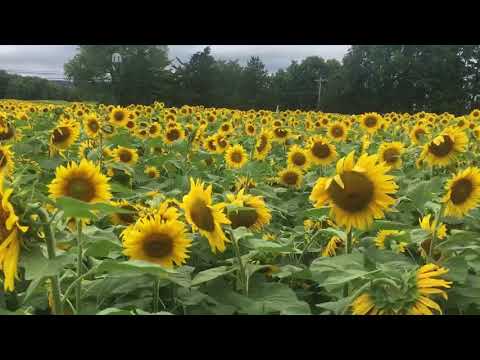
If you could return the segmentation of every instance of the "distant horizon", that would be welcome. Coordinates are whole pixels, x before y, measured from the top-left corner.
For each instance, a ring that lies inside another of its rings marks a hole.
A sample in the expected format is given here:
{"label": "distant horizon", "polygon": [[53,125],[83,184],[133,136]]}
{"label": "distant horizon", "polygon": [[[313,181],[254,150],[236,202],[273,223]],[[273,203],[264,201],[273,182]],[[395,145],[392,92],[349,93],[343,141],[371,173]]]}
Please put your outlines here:
{"label": "distant horizon", "polygon": [[[279,70],[288,67],[293,60],[300,61],[309,56],[320,56],[326,60],[331,59],[342,60],[350,45],[168,45],[169,49],[169,59],[173,60],[177,57],[183,61],[187,61],[195,53],[201,51],[208,46],[212,48],[212,56],[220,60],[237,60],[244,66],[250,57],[258,55],[270,73],[274,73]],[[0,70],[4,70],[11,74],[26,76],[32,76],[61,81],[65,80],[63,65],[71,59],[77,52],[77,45],[0,45]]]}

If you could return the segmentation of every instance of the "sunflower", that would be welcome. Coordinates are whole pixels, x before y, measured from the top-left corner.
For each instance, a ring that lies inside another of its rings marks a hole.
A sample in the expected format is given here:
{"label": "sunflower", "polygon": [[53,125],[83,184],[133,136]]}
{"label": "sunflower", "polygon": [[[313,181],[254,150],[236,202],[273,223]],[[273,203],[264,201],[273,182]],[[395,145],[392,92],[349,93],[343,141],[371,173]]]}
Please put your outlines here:
{"label": "sunflower", "polygon": [[417,123],[411,130],[409,135],[411,140],[413,144],[417,145],[421,145],[429,132],[430,132],[426,127]]}
{"label": "sunflower", "polygon": [[235,181],[235,185],[234,188],[237,192],[244,188],[247,189],[251,189],[256,187],[256,182],[251,178],[243,176],[241,176]]}
{"label": "sunflower", "polygon": [[81,143],[80,143],[78,151],[79,157],[80,158],[87,158],[89,153],[88,149],[89,150],[92,149],[94,147],[94,143],[88,140]]}
{"label": "sunflower", "polygon": [[462,116],[457,119],[457,123],[455,125],[458,129],[463,130],[468,129],[470,124],[469,120]]}
{"label": "sunflower", "polygon": [[243,147],[242,145],[238,144],[232,146],[231,147],[230,145],[226,151],[225,156],[225,161],[227,165],[230,169],[238,169],[244,166],[248,161],[248,155],[246,151]]}
{"label": "sunflower", "polygon": [[336,251],[339,247],[343,245],[343,241],[338,237],[337,236],[333,236],[327,243],[322,252],[321,256],[324,257],[331,257],[336,255]]}
{"label": "sunflower", "polygon": [[384,162],[393,169],[399,169],[402,165],[402,161],[401,156],[404,151],[404,145],[400,142],[393,142],[389,143],[382,143],[378,151],[378,156],[380,160]]}
{"label": "sunflower", "polygon": [[445,225],[446,224],[440,223],[436,226],[436,219],[432,221],[431,216],[431,214],[429,214],[418,220],[421,228],[428,233],[432,235],[434,231],[435,227],[437,226],[436,237],[439,239],[443,239],[446,237],[447,233],[447,229]]}
{"label": "sunflower", "polygon": [[158,169],[154,166],[150,166],[146,167],[144,172],[149,178],[154,179],[158,178],[160,175],[160,173]]}
{"label": "sunflower", "polygon": [[230,224],[230,221],[223,212],[225,205],[223,202],[212,206],[212,184],[204,190],[204,183],[199,180],[195,182],[191,177],[190,182],[190,191],[183,199],[182,208],[185,212],[185,217],[187,221],[192,227],[193,231],[198,231],[208,239],[211,249],[215,253],[217,249],[221,252],[225,251],[225,242],[229,242],[220,226],[224,224]]}
{"label": "sunflower", "polygon": [[219,133],[224,134],[224,135],[232,133],[234,130],[234,128],[231,122],[229,121],[227,121],[222,124],[219,129]]}
{"label": "sunflower", "polygon": [[256,129],[254,124],[250,122],[247,122],[245,126],[245,133],[249,136],[255,136],[256,132]]}
{"label": "sunflower", "polygon": [[303,174],[301,170],[297,168],[292,167],[288,167],[285,169],[281,170],[278,174],[278,178],[279,182],[287,186],[291,187],[300,188],[303,182]]}
{"label": "sunflower", "polygon": [[291,136],[289,129],[284,127],[275,127],[272,132],[274,141],[278,142],[279,143],[285,143]]}
{"label": "sunflower", "polygon": [[50,139],[50,144],[53,150],[55,151],[59,150],[62,151],[66,149],[74,143],[78,139],[80,132],[78,125],[75,121],[71,120],[62,120],[56,127],[52,132]]}
{"label": "sunflower", "polygon": [[236,208],[228,211],[227,216],[231,223],[231,227],[234,229],[242,226],[254,231],[259,231],[266,225],[270,223],[271,217],[270,211],[264,202],[263,197],[244,194],[245,189],[243,187],[236,195],[232,194],[226,194],[230,205],[234,205],[241,208],[241,209]]}
{"label": "sunflower", "polygon": [[0,141],[8,141],[12,139],[19,140],[21,139],[21,133],[20,131],[16,129],[14,125],[10,123],[7,123],[6,128],[3,129],[3,131],[0,131]]}
{"label": "sunflower", "polygon": [[470,120],[478,123],[480,120],[480,110],[478,109],[474,109],[469,115]]}
{"label": "sunflower", "polygon": [[405,242],[400,242],[392,241],[391,237],[395,237],[404,233],[397,230],[380,230],[377,234],[376,238],[375,238],[374,242],[377,248],[382,249],[388,248],[393,250],[399,253],[405,252],[406,246],[409,244]]}
{"label": "sunflower", "polygon": [[131,259],[141,260],[155,263],[168,268],[172,268],[174,264],[178,266],[183,264],[189,256],[188,249],[191,245],[191,240],[186,236],[184,223],[176,220],[164,222],[159,215],[151,217],[138,219],[135,225],[122,233],[122,237],[124,250],[123,253]]}
{"label": "sunflower", "polygon": [[183,140],[185,137],[185,133],[183,129],[178,125],[179,126],[172,127],[167,130],[166,131],[164,135],[164,141],[168,144],[173,144],[174,142]]}
{"label": "sunflower", "polygon": [[263,129],[259,135],[255,146],[254,159],[257,160],[263,160],[268,155],[272,148],[271,138],[272,136],[269,130],[265,129]]}
{"label": "sunflower", "polygon": [[88,137],[93,138],[97,137],[100,132],[101,128],[101,123],[99,119],[96,114],[90,114],[90,115],[84,118],[83,121],[84,128],[85,132]]}
{"label": "sunflower", "polygon": [[[447,294],[442,288],[450,288],[452,283],[450,281],[434,278],[446,274],[448,270],[431,263],[421,267],[402,276],[400,276],[406,280],[399,284],[399,278],[394,278],[388,283],[381,282],[373,283],[370,288],[355,299],[351,305],[353,315],[432,315],[436,312],[442,315],[442,310],[438,304],[430,298],[433,295],[440,295],[447,300]],[[396,283],[395,287],[390,283]]]}
{"label": "sunflower", "polygon": [[370,134],[374,134],[381,126],[383,122],[383,118],[377,113],[372,112],[374,113],[367,113],[363,114],[360,118],[360,126]]}
{"label": "sunflower", "polygon": [[116,127],[124,127],[127,123],[129,119],[128,117],[129,113],[130,112],[126,109],[119,107],[114,107],[110,112],[109,119],[110,123],[114,125]]}
{"label": "sunflower", "polygon": [[137,221],[138,215],[140,208],[139,206],[130,204],[127,200],[121,200],[119,201],[112,201],[111,204],[112,205],[119,208],[124,210],[131,211],[131,213],[112,213],[111,218],[112,223],[116,225],[120,225],[129,226]]}
{"label": "sunflower", "polygon": [[336,149],[334,145],[332,145],[328,139],[321,136],[314,136],[308,140],[309,144],[308,151],[310,159],[315,165],[328,165],[336,159],[337,155]]}
{"label": "sunflower", "polygon": [[0,178],[6,175],[10,176],[12,174],[14,166],[13,158],[14,154],[10,149],[12,145],[2,145],[4,146],[0,146]]}
{"label": "sunflower", "polygon": [[337,174],[331,178],[319,178],[311,192],[310,199],[316,207],[320,207],[325,203],[329,203],[331,207],[331,216],[338,225],[343,225],[349,230],[353,227],[364,230],[372,224],[374,218],[379,219],[384,217],[384,212],[396,202],[390,195],[394,194],[398,187],[393,180],[393,176],[387,175],[389,167],[381,163],[377,163],[378,159],[377,155],[361,155],[356,164],[354,162],[354,150],[346,157],[337,162],[336,170]]}
{"label": "sunflower", "polygon": [[330,138],[337,142],[341,141],[345,141],[347,138],[347,128],[343,123],[337,122],[332,124],[328,127],[328,132],[329,138]]}
{"label": "sunflower", "polygon": [[160,134],[160,126],[156,123],[152,123],[148,128],[148,132],[150,137],[153,138],[155,138],[159,136]]}
{"label": "sunflower", "polygon": [[440,135],[424,145],[420,158],[424,159],[431,167],[435,166],[444,167],[455,161],[459,153],[465,152],[468,141],[468,137],[464,132],[453,127],[449,127],[443,131]]}
{"label": "sunflower", "polygon": [[118,148],[114,150],[114,158],[117,162],[130,165],[131,166],[135,165],[137,162],[139,157],[136,149],[127,148],[125,147],[119,146]]}
{"label": "sunflower", "polygon": [[57,167],[54,179],[48,187],[50,194],[53,198],[66,197],[71,197],[89,203],[107,202],[111,199],[110,186],[108,183],[108,179],[105,175],[101,174],[100,168],[90,161],[83,158],[79,164],[71,162],[66,167],[62,166]]}
{"label": "sunflower", "polygon": [[447,192],[442,201],[446,204],[445,211],[445,215],[460,218],[466,215],[468,212],[477,207],[480,201],[480,169],[476,167],[470,167],[460,172],[447,182],[445,190],[446,189]]}
{"label": "sunflower", "polygon": [[4,291],[13,291],[15,287],[14,285],[14,281],[17,276],[17,269],[21,246],[21,240],[19,232],[26,232],[28,228],[19,224],[19,219],[9,199],[13,192],[13,189],[6,189],[5,191],[2,184],[0,190],[0,270],[3,271],[4,277]]}
{"label": "sunflower", "polygon": [[216,152],[220,154],[223,154],[228,147],[229,145],[229,143],[224,135],[220,133],[218,133],[214,136],[216,147]]}
{"label": "sunflower", "polygon": [[303,149],[299,146],[297,145],[293,145],[289,150],[287,157],[287,160],[288,166],[292,167],[296,167],[302,170],[307,170],[310,166],[310,160],[309,155],[307,150]]}

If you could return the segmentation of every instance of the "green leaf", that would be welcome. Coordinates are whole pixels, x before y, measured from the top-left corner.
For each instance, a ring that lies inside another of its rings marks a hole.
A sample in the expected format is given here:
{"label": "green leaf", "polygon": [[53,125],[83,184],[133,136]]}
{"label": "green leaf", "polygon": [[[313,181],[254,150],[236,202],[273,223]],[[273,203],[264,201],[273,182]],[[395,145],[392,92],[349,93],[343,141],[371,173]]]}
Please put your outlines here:
{"label": "green leaf", "polygon": [[29,250],[22,253],[21,263],[25,270],[25,280],[33,280],[49,276],[57,275],[63,270],[66,265],[75,263],[75,256],[72,254],[66,254],[57,256],[54,260],[50,260],[45,257],[39,247],[34,247]]}
{"label": "green leaf", "polygon": [[466,260],[462,257],[456,256],[458,257],[453,257],[446,260],[442,265],[446,267],[449,271],[445,276],[447,279],[463,284],[466,282],[468,274],[468,265]]}
{"label": "green leaf", "polygon": [[199,272],[193,279],[191,283],[192,286],[196,286],[209,281],[211,280],[232,272],[235,269],[230,267],[225,266],[222,266],[214,268]]}
{"label": "green leaf", "polygon": [[56,205],[59,209],[63,210],[65,217],[83,218],[94,219],[98,218],[97,214],[106,215],[117,213],[123,214],[127,214],[132,213],[132,211],[113,206],[108,204],[102,203],[90,204],[73,198],[67,197],[61,197],[56,200]]}

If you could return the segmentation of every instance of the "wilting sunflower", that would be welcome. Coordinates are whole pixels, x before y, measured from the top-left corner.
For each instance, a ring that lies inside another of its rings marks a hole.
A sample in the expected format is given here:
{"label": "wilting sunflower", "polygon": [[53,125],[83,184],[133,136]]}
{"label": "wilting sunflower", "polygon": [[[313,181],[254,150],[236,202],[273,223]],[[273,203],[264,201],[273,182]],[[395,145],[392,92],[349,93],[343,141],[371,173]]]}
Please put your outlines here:
{"label": "wilting sunflower", "polygon": [[28,228],[19,224],[19,219],[9,199],[13,192],[13,189],[3,189],[3,185],[1,185],[0,190],[0,269],[4,274],[4,291],[13,291],[15,287],[14,285],[14,281],[17,276],[17,269],[21,246],[20,232],[26,232]]}
{"label": "wilting sunflower", "polygon": [[231,227],[234,229],[243,226],[254,231],[259,231],[271,221],[271,215],[269,210],[261,196],[253,196],[248,194],[244,194],[245,189],[241,189],[237,194],[226,194],[230,205],[234,205],[241,208],[228,210],[227,216],[231,223]]}
{"label": "wilting sunflower", "polygon": [[466,215],[468,212],[477,207],[480,201],[480,169],[476,167],[470,167],[460,172],[447,182],[445,190],[446,189],[447,192],[442,201],[446,204],[445,211],[445,215],[460,218]]}
{"label": "wilting sunflower", "polygon": [[232,169],[238,169],[244,166],[248,161],[248,155],[246,151],[241,144],[237,144],[236,145],[230,146],[229,147],[226,151],[225,156],[225,161],[228,167]]}
{"label": "wilting sunflower", "polygon": [[310,144],[308,148],[309,156],[312,162],[317,165],[328,165],[336,159],[337,155],[335,146],[330,143],[328,139],[320,136],[315,136],[309,139]]}
{"label": "wilting sunflower", "polygon": [[257,184],[256,183],[253,179],[249,178],[250,177],[241,176],[235,181],[235,185],[234,188],[237,192],[244,188],[246,189],[250,189],[255,188]]}
{"label": "wilting sunflower", "polygon": [[360,118],[360,126],[370,134],[374,134],[381,126],[383,122],[383,118],[377,113],[365,113],[367,114],[363,114]]}
{"label": "wilting sunflower", "polygon": [[116,107],[111,110],[109,117],[109,120],[111,124],[112,124],[116,127],[124,127],[127,123],[129,119],[128,117],[129,113],[130,112],[126,109],[120,107]]}
{"label": "wilting sunflower", "polygon": [[307,170],[310,166],[310,160],[308,151],[304,149],[297,145],[293,145],[289,150],[287,157],[287,162],[288,166],[298,168],[302,170]]}
{"label": "wilting sunflower", "polygon": [[154,166],[150,166],[146,167],[144,172],[149,178],[154,179],[158,178],[160,175],[160,173],[158,169]]}
{"label": "wilting sunflower", "polygon": [[176,141],[180,141],[184,139],[185,137],[185,133],[183,129],[179,125],[174,127],[168,128],[165,132],[164,137],[164,141],[168,144],[172,144],[176,142]]}
{"label": "wilting sunflower", "polygon": [[136,149],[127,148],[125,147],[119,146],[118,148],[114,150],[114,156],[115,160],[121,163],[130,165],[131,166],[135,165],[137,162],[139,157]]}
{"label": "wilting sunflower", "polygon": [[337,142],[341,141],[345,141],[347,138],[347,128],[344,124],[339,122],[336,122],[331,124],[328,128],[328,134],[329,138],[330,138]]}
{"label": "wilting sunflower", "polygon": [[289,187],[294,187],[298,189],[302,185],[303,181],[303,174],[301,170],[297,168],[292,167],[288,167],[285,169],[281,170],[278,174],[278,180],[280,183],[285,185]]}
{"label": "wilting sunflower", "polygon": [[406,274],[390,279],[392,283],[396,283],[395,287],[388,283],[372,283],[371,288],[363,293],[355,299],[351,305],[353,315],[432,315],[436,312],[442,315],[442,310],[438,304],[430,298],[433,295],[440,295],[446,299],[448,294],[441,288],[450,288],[452,283],[436,277],[446,274],[449,270],[430,263]]}
{"label": "wilting sunflower", "polygon": [[405,242],[400,242],[392,241],[392,237],[398,236],[402,234],[402,232],[397,230],[380,230],[377,234],[376,238],[375,238],[374,242],[377,248],[381,249],[385,249],[387,248],[395,251],[399,253],[405,252],[406,246],[409,244]]}
{"label": "wilting sunflower", "polygon": [[125,200],[121,200],[119,201],[112,201],[111,204],[112,205],[119,208],[123,210],[131,211],[131,213],[113,213],[111,216],[111,220],[113,224],[120,225],[128,226],[135,223],[137,221],[138,215],[140,208],[138,205],[131,204]]}
{"label": "wilting sunflower", "polygon": [[205,190],[204,183],[199,180],[195,182],[191,177],[190,182],[190,191],[183,199],[182,208],[185,212],[185,217],[187,221],[192,227],[193,231],[199,231],[201,235],[205,236],[208,240],[211,248],[214,253],[218,250],[221,252],[225,251],[225,242],[229,242],[220,226],[224,224],[230,224],[230,221],[223,212],[225,204],[221,203],[214,205],[212,203],[212,185],[209,185]]}
{"label": "wilting sunflower", "polygon": [[83,121],[84,128],[85,132],[88,137],[93,138],[97,137],[101,130],[101,124],[100,120],[97,116],[96,114],[90,114],[90,115],[84,118]]}
{"label": "wilting sunflower", "polygon": [[0,177],[2,177],[6,175],[10,176],[12,174],[14,166],[13,157],[14,153],[10,150],[11,146],[12,145],[2,145],[4,146],[0,146]]}
{"label": "wilting sunflower", "polygon": [[263,160],[268,155],[272,148],[271,139],[272,136],[269,130],[265,129],[263,129],[259,135],[255,146],[254,159],[259,160]]}
{"label": "wilting sunflower", "polygon": [[71,197],[88,203],[107,202],[111,199],[110,187],[107,177],[101,173],[100,168],[90,161],[83,158],[79,164],[71,162],[66,167],[60,166],[56,168],[56,176],[49,186],[49,192],[53,198],[66,197]]}
{"label": "wilting sunflower", "polygon": [[322,252],[322,257],[331,257],[336,255],[336,251],[339,247],[343,245],[343,240],[336,236],[333,236],[327,243],[323,249]]}
{"label": "wilting sunflower", "polygon": [[50,145],[53,151],[62,151],[66,149],[74,143],[78,139],[80,132],[79,126],[75,121],[71,120],[62,120],[56,127],[52,132],[50,139]]}
{"label": "wilting sunflower", "polygon": [[381,162],[382,160],[393,169],[399,169],[402,165],[402,161],[401,156],[404,151],[404,145],[400,142],[393,142],[389,143],[382,143],[378,151],[378,156]]}
{"label": "wilting sunflower", "polygon": [[456,160],[458,154],[465,152],[468,141],[467,135],[463,131],[452,127],[450,127],[442,131],[442,133],[431,141],[424,145],[420,158],[424,159],[431,167],[436,166],[443,167],[447,166]]}
{"label": "wilting sunflower", "polygon": [[185,225],[181,222],[176,220],[166,222],[162,221],[161,217],[157,215],[152,217],[139,219],[135,225],[122,233],[123,245],[124,249],[123,253],[131,259],[142,260],[158,264],[168,268],[172,268],[174,264],[178,266],[183,264],[189,256],[188,249],[191,245],[191,241],[186,235]]}
{"label": "wilting sunflower", "polygon": [[378,156],[362,154],[355,165],[354,161],[354,150],[346,157],[337,162],[336,170],[337,174],[331,178],[319,178],[311,192],[310,199],[316,207],[320,207],[327,203],[331,206],[331,216],[338,225],[343,225],[349,230],[353,227],[364,230],[372,224],[374,219],[384,218],[384,212],[396,202],[390,195],[394,194],[398,187],[393,180],[393,176],[387,175],[389,167],[381,163],[377,164]]}

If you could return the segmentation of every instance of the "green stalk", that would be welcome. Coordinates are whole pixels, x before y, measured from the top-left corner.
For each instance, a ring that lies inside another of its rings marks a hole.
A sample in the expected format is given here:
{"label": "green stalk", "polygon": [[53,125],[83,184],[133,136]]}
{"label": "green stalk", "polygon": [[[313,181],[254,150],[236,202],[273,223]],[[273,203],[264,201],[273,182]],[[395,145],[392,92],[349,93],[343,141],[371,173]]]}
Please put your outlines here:
{"label": "green stalk", "polygon": [[235,253],[237,258],[238,265],[239,263],[240,281],[242,286],[243,294],[248,297],[248,287],[245,268],[243,262],[241,258],[240,249],[238,243],[238,242],[235,237],[233,231],[229,230],[234,246]]}
{"label": "green stalk", "polygon": [[154,279],[153,288],[153,313],[158,313],[159,311],[159,281],[158,279]]}
{"label": "green stalk", "polygon": [[[350,229],[347,234],[347,240],[345,246],[346,254],[350,254],[352,251],[352,230]],[[349,285],[347,282],[344,286],[343,292],[343,296],[346,297],[348,297],[349,289]]]}
{"label": "green stalk", "polygon": [[[82,221],[78,218],[76,222],[77,224],[77,246],[78,250],[77,259],[77,278],[81,278],[82,274],[82,251],[83,253],[82,244]],[[76,311],[78,315],[80,313],[81,305],[81,281],[78,281],[78,282],[76,286]]]}
{"label": "green stalk", "polygon": [[443,202],[440,209],[435,221],[432,237],[430,244],[427,260],[432,262],[434,261],[432,255],[433,255],[434,243],[436,239],[437,235],[437,230],[439,226],[440,221],[443,215],[445,208],[445,203]]}
{"label": "green stalk", "polygon": [[[45,239],[47,247],[47,252],[49,260],[53,260],[56,256],[55,247],[55,237],[50,224],[47,218],[47,214],[45,210],[40,208],[37,213],[44,224]],[[60,283],[58,275],[50,276],[51,288],[52,286],[53,307],[52,311],[54,315],[63,315],[63,305],[61,300],[61,296]]]}

